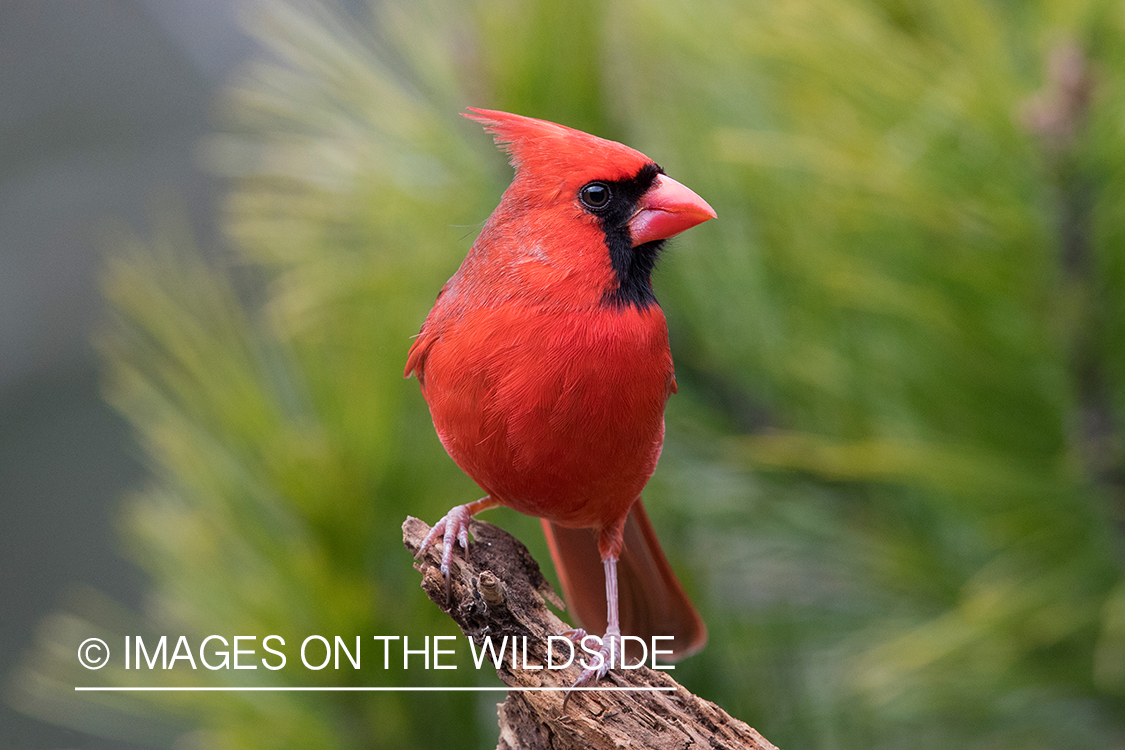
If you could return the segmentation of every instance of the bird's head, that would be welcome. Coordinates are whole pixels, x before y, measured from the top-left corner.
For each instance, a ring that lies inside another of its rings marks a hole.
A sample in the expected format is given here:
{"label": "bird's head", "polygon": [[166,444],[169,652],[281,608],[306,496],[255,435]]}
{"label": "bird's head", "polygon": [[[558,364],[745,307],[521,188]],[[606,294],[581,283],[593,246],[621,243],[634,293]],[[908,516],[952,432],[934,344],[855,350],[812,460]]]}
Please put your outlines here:
{"label": "bird's head", "polygon": [[602,294],[607,302],[643,308],[655,303],[649,279],[659,251],[665,239],[716,216],[712,208],[691,190],[667,176],[655,162],[628,146],[543,120],[490,110],[472,108],[465,116],[482,124],[508,153],[516,174],[495,215],[514,222],[532,222],[532,231],[569,240],[568,246],[581,248],[584,241],[601,239],[593,245],[606,248],[613,277]]}

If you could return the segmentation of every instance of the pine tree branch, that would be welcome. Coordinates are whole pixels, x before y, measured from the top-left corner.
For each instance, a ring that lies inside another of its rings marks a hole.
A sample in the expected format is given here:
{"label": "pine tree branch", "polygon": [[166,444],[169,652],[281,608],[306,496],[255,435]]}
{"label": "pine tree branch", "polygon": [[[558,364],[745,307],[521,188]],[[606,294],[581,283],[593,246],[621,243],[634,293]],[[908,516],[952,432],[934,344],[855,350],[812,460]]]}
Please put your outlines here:
{"label": "pine tree branch", "polygon": [[[672,687],[674,691],[575,692],[564,710],[564,692],[510,692],[506,701],[498,706],[500,737],[499,750],[646,748],[749,748],[753,750],[777,750],[773,745],[745,723],[728,715],[719,707],[688,692],[665,672],[641,666],[630,669],[613,669],[599,686]],[[534,669],[547,662],[547,635],[559,635],[569,627],[548,609],[544,599],[562,605],[525,547],[501,529],[474,519],[470,529],[474,539],[467,549],[454,552],[449,591],[439,569],[441,544],[433,545],[414,566],[423,574],[421,586],[428,596],[459,625],[464,634],[480,646],[487,635],[496,643],[505,636],[520,638],[519,658],[515,665],[509,657],[496,672],[508,687],[570,686],[581,672],[576,664],[562,670]],[[420,520],[408,517],[403,525],[404,545],[414,554],[430,528]],[[522,637],[527,635],[527,658],[523,657]],[[553,662],[561,662],[556,651]]]}

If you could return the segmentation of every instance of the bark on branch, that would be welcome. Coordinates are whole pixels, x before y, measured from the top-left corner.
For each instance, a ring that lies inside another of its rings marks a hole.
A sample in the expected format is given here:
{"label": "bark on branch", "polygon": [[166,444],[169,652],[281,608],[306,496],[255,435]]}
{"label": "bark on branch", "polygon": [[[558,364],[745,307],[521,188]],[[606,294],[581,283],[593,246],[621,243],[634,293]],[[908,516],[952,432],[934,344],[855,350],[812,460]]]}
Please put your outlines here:
{"label": "bark on branch", "polygon": [[[671,691],[574,692],[563,711],[565,692],[509,692],[507,700],[498,706],[500,733],[499,750],[650,748],[749,748],[753,750],[778,750],[755,730],[712,703],[690,693],[664,672],[644,667],[612,670],[598,686],[671,687]],[[544,600],[563,606],[541,573],[538,565],[521,543],[496,526],[473,519],[470,529],[474,539],[467,550],[454,551],[449,592],[438,568],[442,545],[434,544],[414,566],[423,574],[421,585],[426,594],[459,625],[464,634],[480,645],[484,636],[491,634],[494,644],[505,636],[527,637],[527,664],[533,666],[547,663],[547,635],[559,635],[569,627],[548,609]],[[505,660],[496,673],[508,687],[570,686],[581,672],[576,664],[564,670],[523,669],[522,639],[518,666]],[[423,522],[409,516],[403,525],[404,544],[413,555],[430,528]]]}

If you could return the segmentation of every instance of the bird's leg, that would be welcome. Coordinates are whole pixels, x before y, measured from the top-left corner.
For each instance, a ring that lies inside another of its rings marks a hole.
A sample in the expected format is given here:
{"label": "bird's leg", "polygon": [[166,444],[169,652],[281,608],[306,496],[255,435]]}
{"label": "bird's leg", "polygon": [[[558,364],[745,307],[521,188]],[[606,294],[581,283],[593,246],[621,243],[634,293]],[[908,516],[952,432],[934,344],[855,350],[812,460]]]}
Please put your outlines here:
{"label": "bird's leg", "polygon": [[621,639],[618,598],[617,555],[613,555],[603,558],[606,585],[607,607],[607,626],[601,641],[600,658],[584,670],[572,687],[587,686],[604,677],[609,670],[623,661],[623,645]]}
{"label": "bird's leg", "polygon": [[[598,550],[603,563],[606,586],[607,616],[607,625],[601,640],[600,659],[595,660],[585,668],[571,689],[588,686],[605,676],[612,667],[623,661],[623,646],[621,638],[619,609],[618,576],[617,564],[624,545],[624,527],[627,516],[622,516],[616,523],[602,528],[599,533]],[[564,711],[572,693],[568,691],[563,703]]]}
{"label": "bird's leg", "polygon": [[500,505],[489,496],[486,496],[474,502],[454,507],[433,526],[421,543],[414,559],[420,558],[427,548],[440,536],[443,544],[442,558],[440,569],[445,579],[448,602],[450,587],[450,571],[455,540],[465,550],[468,545],[468,526],[471,519],[476,513]]}

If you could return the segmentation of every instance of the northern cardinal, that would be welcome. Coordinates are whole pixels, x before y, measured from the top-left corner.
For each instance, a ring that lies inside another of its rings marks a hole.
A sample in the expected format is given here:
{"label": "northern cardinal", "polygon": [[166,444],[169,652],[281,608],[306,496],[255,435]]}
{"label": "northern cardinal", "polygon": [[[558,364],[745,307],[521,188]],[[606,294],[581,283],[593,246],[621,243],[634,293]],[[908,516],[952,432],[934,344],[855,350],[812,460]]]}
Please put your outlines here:
{"label": "northern cardinal", "polygon": [[593,683],[619,662],[620,636],[673,636],[671,661],[692,654],[705,645],[706,628],[665,559],[639,497],[655,468],[663,445],[665,403],[676,387],[665,318],[651,287],[650,274],[666,239],[717,215],[702,198],[667,176],[651,159],[626,146],[547,121],[472,107],[464,116],[483,124],[510,156],[516,175],[457,272],[443,287],[409,353],[404,375],[416,374],[441,442],[455,462],[488,493],[481,500],[452,508],[430,531],[418,554],[441,537],[444,546],[441,567],[447,581],[455,542],[467,548],[469,518],[500,504],[541,519],[566,598],[585,628],[603,635],[599,659],[590,659],[577,684]]}

